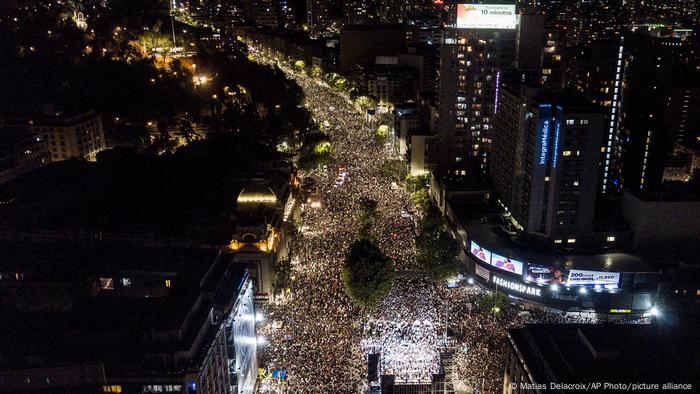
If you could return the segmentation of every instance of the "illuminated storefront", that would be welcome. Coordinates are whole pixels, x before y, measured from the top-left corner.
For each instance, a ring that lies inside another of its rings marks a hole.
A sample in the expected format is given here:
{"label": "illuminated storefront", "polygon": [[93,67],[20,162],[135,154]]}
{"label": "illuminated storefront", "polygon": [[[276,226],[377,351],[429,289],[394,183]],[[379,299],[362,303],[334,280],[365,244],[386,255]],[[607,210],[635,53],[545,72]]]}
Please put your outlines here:
{"label": "illuminated storefront", "polygon": [[[469,254],[470,268],[468,274],[473,276],[480,285],[506,294],[515,299],[520,299],[549,308],[567,311],[584,311],[618,316],[641,315],[655,303],[658,274],[651,272],[612,272],[531,263],[511,257],[487,248],[475,241],[470,241]],[[643,288],[637,284],[645,280],[650,284]]]}

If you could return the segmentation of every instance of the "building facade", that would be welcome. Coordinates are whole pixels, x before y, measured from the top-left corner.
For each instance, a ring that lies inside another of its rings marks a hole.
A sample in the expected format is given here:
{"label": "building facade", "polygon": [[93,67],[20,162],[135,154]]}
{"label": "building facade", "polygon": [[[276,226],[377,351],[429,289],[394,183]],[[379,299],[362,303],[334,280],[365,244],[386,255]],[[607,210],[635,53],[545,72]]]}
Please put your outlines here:
{"label": "building facade", "polygon": [[497,110],[496,104],[498,93],[497,87],[500,77],[499,70],[517,66],[520,58],[525,64],[534,59],[541,59],[542,43],[542,15],[515,15],[515,5],[506,5],[503,12],[510,12],[511,18],[501,24],[485,26],[469,22],[469,18],[462,19],[459,4],[457,23],[446,30],[441,47],[439,100],[440,112],[440,129],[437,137],[438,151],[437,162],[439,175],[465,176],[486,174],[491,149],[493,118]]}
{"label": "building facade", "polygon": [[592,232],[598,178],[599,142],[603,128],[603,116],[598,109],[582,99],[578,100],[570,92],[557,94],[530,87],[513,87],[503,84],[500,90],[499,112],[495,119],[493,134],[493,153],[490,173],[492,177],[496,194],[516,223],[516,227],[528,233],[537,233],[559,242],[576,242],[576,238],[589,236]]}

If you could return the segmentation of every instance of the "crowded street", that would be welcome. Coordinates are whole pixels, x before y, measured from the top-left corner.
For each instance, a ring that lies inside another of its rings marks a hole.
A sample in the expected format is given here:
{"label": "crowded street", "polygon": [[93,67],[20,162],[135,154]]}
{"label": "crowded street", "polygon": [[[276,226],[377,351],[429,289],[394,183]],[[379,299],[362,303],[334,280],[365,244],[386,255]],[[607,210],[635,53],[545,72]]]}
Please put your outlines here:
{"label": "crowded street", "polygon": [[[433,376],[442,372],[441,354],[451,353],[454,367],[449,378],[458,392],[491,393],[501,391],[507,329],[532,321],[594,323],[594,318],[561,314],[533,314],[514,311],[498,316],[486,316],[473,310],[488,292],[463,280],[460,286],[448,288],[445,283],[436,283],[419,273],[415,259],[416,209],[411,206],[408,191],[378,171],[383,162],[396,158],[389,144],[379,146],[374,137],[375,123],[365,117],[350,100],[321,81],[292,71],[282,66],[285,73],[302,87],[309,108],[317,124],[323,125],[333,144],[333,163],[325,169],[303,174],[319,187],[320,204],[305,206],[302,212],[302,227],[292,240],[291,278],[290,291],[261,307],[265,322],[258,325],[258,334],[266,339],[260,351],[260,366],[269,373],[259,386],[259,393],[369,393],[368,377],[368,355],[379,354],[378,370],[380,375],[393,375],[396,383],[429,384]],[[377,201],[380,220],[371,230],[381,250],[391,258],[398,274],[389,295],[373,310],[359,307],[345,294],[341,275],[346,249],[358,237],[360,204],[362,197]],[[284,378],[270,377],[270,371],[285,370]],[[260,62],[277,63],[251,50]],[[336,181],[339,167],[345,173],[341,182]]]}

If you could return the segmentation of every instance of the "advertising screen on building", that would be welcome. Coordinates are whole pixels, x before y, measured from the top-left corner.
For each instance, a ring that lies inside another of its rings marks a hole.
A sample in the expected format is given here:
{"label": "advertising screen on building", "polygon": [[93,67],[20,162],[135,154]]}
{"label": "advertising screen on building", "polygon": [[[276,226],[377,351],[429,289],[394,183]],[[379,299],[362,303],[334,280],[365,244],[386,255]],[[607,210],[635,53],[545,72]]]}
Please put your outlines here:
{"label": "advertising screen on building", "polygon": [[613,272],[604,272],[580,270],[572,270],[569,271],[569,276],[567,282],[568,285],[575,286],[580,285],[585,286],[596,285],[600,285],[606,288],[617,288],[620,280],[620,274]]}
{"label": "advertising screen on building", "polygon": [[517,17],[515,5],[489,4],[457,4],[457,28],[482,29],[515,29],[517,24]]}
{"label": "advertising screen on building", "polygon": [[523,274],[523,268],[524,264],[520,261],[512,259],[492,253],[491,260],[491,265],[503,270],[521,275]]}
{"label": "advertising screen on building", "polygon": [[491,264],[491,252],[483,248],[475,242],[471,240],[470,245],[470,249],[473,255],[479,259],[480,260],[488,264]]}
{"label": "advertising screen on building", "polygon": [[526,280],[531,282],[542,283],[550,283],[567,284],[568,273],[565,269],[558,267],[528,264],[527,271]]}

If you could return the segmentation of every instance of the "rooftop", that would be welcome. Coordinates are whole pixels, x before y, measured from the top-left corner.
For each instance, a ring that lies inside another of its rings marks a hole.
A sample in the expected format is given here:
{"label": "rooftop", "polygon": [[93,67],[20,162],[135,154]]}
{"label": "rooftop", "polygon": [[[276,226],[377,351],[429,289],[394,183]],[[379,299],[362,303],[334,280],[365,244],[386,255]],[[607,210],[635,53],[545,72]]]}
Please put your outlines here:
{"label": "rooftop", "polygon": [[563,382],[622,382],[637,381],[649,383],[656,382],[697,383],[699,359],[698,353],[686,349],[697,349],[700,344],[691,331],[685,331],[678,327],[671,330],[658,324],[649,325],[597,324],[528,324],[523,328],[509,330],[509,340],[522,355],[536,383]]}
{"label": "rooftop", "polygon": [[[2,244],[1,249],[10,253],[1,255],[0,267],[17,266],[25,268],[36,267],[42,275],[57,275],[72,283],[73,296],[62,310],[0,310],[0,318],[14,323],[0,327],[0,345],[5,349],[0,356],[0,369],[7,367],[16,368],[47,364],[105,362],[121,366],[126,359],[138,361],[135,365],[146,366],[151,354],[166,354],[190,349],[197,334],[206,322],[209,311],[216,305],[229,305],[237,297],[241,282],[247,278],[244,266],[230,264],[230,255],[219,254],[217,250],[194,249],[117,247],[76,248],[71,246],[33,245],[12,245]],[[115,282],[120,272],[130,275],[129,270],[139,271],[143,278],[156,277],[163,272],[173,278],[172,285],[154,296],[148,296],[149,292],[134,295],[114,290],[99,291],[93,287],[94,275],[107,271],[115,272]],[[24,281],[16,282],[33,292],[45,288],[49,291],[56,291],[54,286],[41,280],[45,278],[28,275]],[[3,295],[17,292],[14,280],[0,286]],[[168,367],[148,364],[148,368]]]}
{"label": "rooftop", "polygon": [[550,245],[531,238],[520,236],[512,236],[505,232],[502,227],[500,210],[495,207],[482,202],[463,202],[451,201],[450,203],[461,225],[468,234],[469,238],[490,251],[532,264],[555,266],[577,269],[588,270],[618,272],[657,272],[638,257],[630,254],[622,253],[588,254],[568,254]]}

